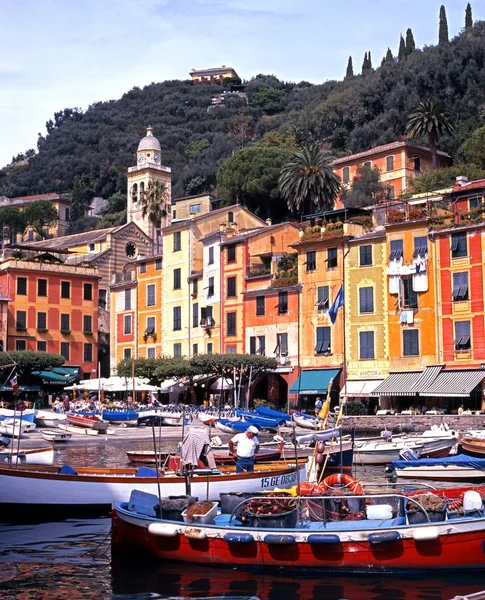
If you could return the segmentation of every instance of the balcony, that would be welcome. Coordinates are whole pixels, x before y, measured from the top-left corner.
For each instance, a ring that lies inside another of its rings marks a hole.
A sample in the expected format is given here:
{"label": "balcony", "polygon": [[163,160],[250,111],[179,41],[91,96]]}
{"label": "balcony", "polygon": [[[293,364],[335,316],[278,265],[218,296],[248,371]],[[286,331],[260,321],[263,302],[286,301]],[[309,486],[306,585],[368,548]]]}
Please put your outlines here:
{"label": "balcony", "polygon": [[262,277],[267,277],[271,275],[271,264],[260,264],[258,265],[250,265],[247,270],[246,279]]}
{"label": "balcony", "polygon": [[111,282],[112,287],[121,286],[137,282],[136,281],[136,273],[133,269],[132,271],[126,271],[128,272],[117,273],[113,274]]}

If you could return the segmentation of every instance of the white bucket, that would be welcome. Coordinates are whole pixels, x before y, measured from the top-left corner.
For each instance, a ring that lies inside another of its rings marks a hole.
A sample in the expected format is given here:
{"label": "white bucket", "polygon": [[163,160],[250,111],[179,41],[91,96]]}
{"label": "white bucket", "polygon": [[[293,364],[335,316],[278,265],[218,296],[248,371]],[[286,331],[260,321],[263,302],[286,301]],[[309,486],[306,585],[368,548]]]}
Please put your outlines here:
{"label": "white bucket", "polygon": [[381,505],[370,505],[366,506],[366,513],[367,519],[392,519],[392,506],[388,504],[383,504]]}

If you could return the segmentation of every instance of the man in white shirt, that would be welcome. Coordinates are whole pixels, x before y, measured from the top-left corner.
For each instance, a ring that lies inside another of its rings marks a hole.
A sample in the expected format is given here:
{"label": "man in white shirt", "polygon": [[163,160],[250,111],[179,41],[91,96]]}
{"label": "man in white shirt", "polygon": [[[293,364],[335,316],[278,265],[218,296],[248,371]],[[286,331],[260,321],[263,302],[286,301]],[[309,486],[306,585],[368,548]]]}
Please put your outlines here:
{"label": "man in white shirt", "polygon": [[[256,437],[259,431],[255,426],[249,426],[245,432],[237,434],[228,442],[230,452],[235,459],[236,457],[236,473],[240,473],[245,471],[250,472],[254,471],[254,457],[259,449],[259,439]],[[235,443],[237,446],[237,453],[236,450]]]}

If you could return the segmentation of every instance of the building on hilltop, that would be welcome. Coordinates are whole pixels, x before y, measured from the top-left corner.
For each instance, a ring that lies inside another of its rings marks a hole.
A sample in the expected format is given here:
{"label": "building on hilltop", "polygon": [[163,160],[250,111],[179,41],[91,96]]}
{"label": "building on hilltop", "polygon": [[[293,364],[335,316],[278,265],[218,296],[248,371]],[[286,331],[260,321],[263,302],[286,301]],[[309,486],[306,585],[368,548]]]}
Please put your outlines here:
{"label": "building on hilltop", "polygon": [[191,69],[190,74],[191,80],[195,83],[212,83],[221,84],[225,78],[240,80],[240,78],[236,71],[231,67],[227,67],[224,65],[220,67],[205,69]]}

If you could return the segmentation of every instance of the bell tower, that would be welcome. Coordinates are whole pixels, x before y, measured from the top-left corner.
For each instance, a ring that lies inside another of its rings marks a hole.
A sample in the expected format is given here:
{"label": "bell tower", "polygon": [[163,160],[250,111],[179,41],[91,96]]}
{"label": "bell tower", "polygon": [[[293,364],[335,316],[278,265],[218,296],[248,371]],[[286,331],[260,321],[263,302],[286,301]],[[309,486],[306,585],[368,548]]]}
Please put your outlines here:
{"label": "bell tower", "polygon": [[137,165],[128,168],[127,179],[127,222],[133,222],[141,228],[152,240],[154,252],[160,252],[160,230],[170,224],[171,182],[171,168],[161,165],[161,149],[159,140],[153,135],[152,127],[148,127],[146,136],[140,140],[137,151]]}

